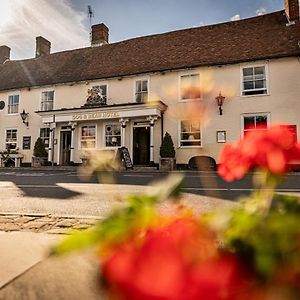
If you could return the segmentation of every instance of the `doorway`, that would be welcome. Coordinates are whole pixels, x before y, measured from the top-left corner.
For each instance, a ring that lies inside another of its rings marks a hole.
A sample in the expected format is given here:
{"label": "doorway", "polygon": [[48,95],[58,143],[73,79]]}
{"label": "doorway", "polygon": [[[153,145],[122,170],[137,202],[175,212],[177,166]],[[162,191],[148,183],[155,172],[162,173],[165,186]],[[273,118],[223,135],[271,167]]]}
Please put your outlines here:
{"label": "doorway", "polygon": [[150,129],[149,125],[144,127],[134,127],[133,130],[133,164],[136,165],[149,165],[150,161]]}
{"label": "doorway", "polygon": [[65,166],[70,164],[71,144],[71,131],[61,131],[61,135],[60,133],[61,139],[61,165],[63,165]]}

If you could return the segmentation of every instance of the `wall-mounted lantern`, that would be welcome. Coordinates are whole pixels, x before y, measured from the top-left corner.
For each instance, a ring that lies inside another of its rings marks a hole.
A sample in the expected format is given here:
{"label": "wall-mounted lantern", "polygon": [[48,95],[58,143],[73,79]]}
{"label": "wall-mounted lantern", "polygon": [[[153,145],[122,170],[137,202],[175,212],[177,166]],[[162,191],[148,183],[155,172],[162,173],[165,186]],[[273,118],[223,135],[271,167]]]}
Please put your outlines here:
{"label": "wall-mounted lantern", "polygon": [[25,109],[23,109],[23,110],[20,114],[21,118],[23,122],[27,127],[29,126],[28,117],[29,113],[25,112]]}
{"label": "wall-mounted lantern", "polygon": [[219,94],[215,99],[216,99],[216,102],[219,108],[219,112],[221,116],[222,114],[222,107],[224,103],[225,98],[223,95],[222,97],[221,90]]}

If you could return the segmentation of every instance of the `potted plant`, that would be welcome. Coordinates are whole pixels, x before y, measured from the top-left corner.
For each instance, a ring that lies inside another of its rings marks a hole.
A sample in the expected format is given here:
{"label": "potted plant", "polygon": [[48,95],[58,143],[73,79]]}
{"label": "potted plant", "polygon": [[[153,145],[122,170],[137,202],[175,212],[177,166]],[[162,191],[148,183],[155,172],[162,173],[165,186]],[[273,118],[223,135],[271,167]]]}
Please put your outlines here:
{"label": "potted plant", "polygon": [[45,145],[42,139],[39,137],[36,141],[35,143],[33,155],[32,160],[32,167],[38,167],[46,165],[48,158],[48,154],[45,148]]}
{"label": "potted plant", "polygon": [[171,135],[167,132],[166,132],[162,142],[162,144],[160,148],[160,169],[164,171],[170,171],[174,170],[176,166],[176,162],[175,155],[176,154],[174,146]]}

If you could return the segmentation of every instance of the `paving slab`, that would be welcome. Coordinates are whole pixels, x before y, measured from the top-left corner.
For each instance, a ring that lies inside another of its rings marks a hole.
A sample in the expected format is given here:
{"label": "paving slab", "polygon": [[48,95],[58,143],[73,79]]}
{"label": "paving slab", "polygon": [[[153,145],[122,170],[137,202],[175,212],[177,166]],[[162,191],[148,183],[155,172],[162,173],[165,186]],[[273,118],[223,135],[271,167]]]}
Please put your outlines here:
{"label": "paving slab", "polygon": [[101,282],[99,268],[99,261],[94,250],[90,250],[77,254],[67,255],[59,257],[50,257],[37,264],[22,275],[0,290],[0,300],[107,300],[101,288]]}
{"label": "paving slab", "polygon": [[58,236],[40,233],[24,232],[6,232],[0,231],[0,289],[30,268],[41,261],[47,256],[50,246],[58,240]]}

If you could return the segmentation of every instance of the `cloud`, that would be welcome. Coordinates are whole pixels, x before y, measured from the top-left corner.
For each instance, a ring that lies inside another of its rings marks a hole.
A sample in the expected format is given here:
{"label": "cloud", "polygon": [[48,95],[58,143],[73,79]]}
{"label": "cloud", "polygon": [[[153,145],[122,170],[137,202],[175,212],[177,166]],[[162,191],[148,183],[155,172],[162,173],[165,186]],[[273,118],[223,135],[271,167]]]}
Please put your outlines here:
{"label": "cloud", "polygon": [[234,15],[233,18],[232,16],[230,20],[233,21],[237,21],[241,19],[240,15],[238,14]]}
{"label": "cloud", "polygon": [[260,9],[256,10],[256,15],[261,16],[259,15],[263,15],[268,11],[264,8],[258,8]]}
{"label": "cloud", "polygon": [[13,0],[1,0],[0,23],[0,45],[7,45],[12,49],[11,56],[13,59],[17,59],[34,57],[35,49],[35,36],[43,36],[51,42],[51,51],[55,52],[63,50],[83,47],[89,45],[89,33],[84,27],[83,22],[86,16],[79,12],[74,10],[68,0]]}

